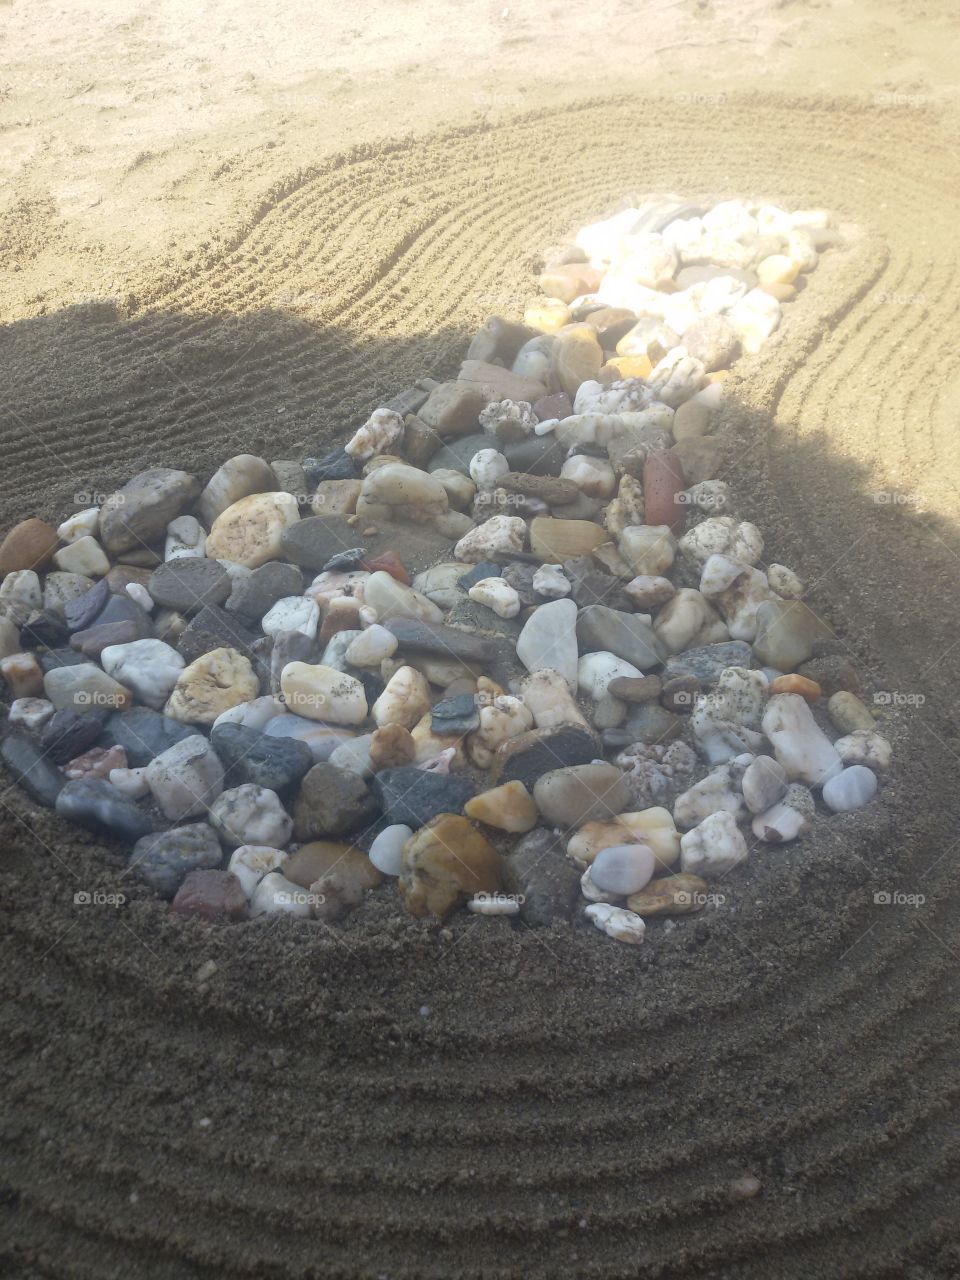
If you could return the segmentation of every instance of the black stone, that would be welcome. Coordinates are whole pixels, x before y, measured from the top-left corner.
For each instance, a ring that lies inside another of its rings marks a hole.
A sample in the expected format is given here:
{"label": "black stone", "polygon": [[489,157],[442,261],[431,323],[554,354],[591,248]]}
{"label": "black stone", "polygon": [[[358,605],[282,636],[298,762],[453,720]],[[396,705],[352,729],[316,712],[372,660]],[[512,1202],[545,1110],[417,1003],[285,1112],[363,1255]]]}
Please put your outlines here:
{"label": "black stone", "polygon": [[85,629],[91,626],[110,599],[111,591],[105,578],[99,581],[91,588],[80,596],[66,602],[64,609],[64,615],[68,630],[72,632]]}
{"label": "black stone", "polygon": [[495,779],[497,784],[519,779],[532,792],[535,783],[544,773],[560,768],[589,763],[602,756],[600,742],[592,733],[573,725],[565,724],[552,728],[531,730],[507,741],[495,757]]}
{"label": "black stone", "polygon": [[534,606],[543,603],[545,598],[535,591],[532,584],[536,569],[531,565],[518,562],[513,562],[503,567],[500,574],[516,591],[523,606]]}
{"label": "black stone", "polygon": [[278,792],[299,782],[314,765],[313,753],[306,743],[294,738],[265,735],[259,731],[242,725],[227,723],[214,728],[211,733],[212,746],[228,772],[232,785],[251,783]]}
{"label": "black stone", "polygon": [[216,605],[206,605],[190,621],[177,642],[177,649],[188,665],[204,654],[218,648],[227,647],[236,650],[248,658],[252,658],[252,647],[258,637],[238,615],[228,612]]}
{"label": "black stone", "polygon": [[480,727],[480,715],[475,696],[470,693],[463,693],[442,699],[433,706],[431,714],[431,727],[434,734],[459,734],[464,735]]}
{"label": "black stone", "polygon": [[271,561],[254,569],[249,576],[245,576],[236,582],[225,605],[226,610],[259,622],[274,604],[282,598],[301,595],[303,590],[303,577],[301,571],[294,565],[278,561]]}
{"label": "black stone", "polygon": [[64,776],[43,750],[31,737],[14,731],[9,733],[0,744],[0,757],[14,778],[35,801],[47,807],[54,807],[58,795],[67,782]]}
{"label": "black stone", "polygon": [[350,455],[346,453],[344,448],[340,447],[321,457],[308,457],[303,460],[302,466],[308,481],[315,486],[324,480],[352,479],[360,476],[360,467]]}
{"label": "black stone", "polygon": [[95,708],[82,712],[70,707],[58,709],[43,728],[41,735],[42,746],[52,760],[59,764],[67,763],[94,745],[101,734],[110,713],[101,708]]}
{"label": "black stone", "polygon": [[62,616],[49,610],[44,610],[31,617],[20,631],[20,644],[23,649],[54,648],[67,642],[69,631]]}
{"label": "black stone", "polygon": [[67,782],[58,795],[55,807],[59,815],[94,832],[124,841],[135,841],[156,830],[158,823],[153,817],[119,792],[107,781],[100,779],[86,779]]}
{"label": "black stone", "polygon": [[145,638],[140,627],[133,620],[103,623],[98,622],[92,627],[73,634],[70,642],[72,647],[89,659],[98,659],[105,648],[113,645],[130,643]]}
{"label": "black stone", "polygon": [[158,755],[182,740],[202,732],[197,726],[186,725],[165,716],[159,712],[145,707],[135,707],[130,710],[112,713],[104,726],[99,746],[120,745],[125,749],[129,766],[142,768]]}
{"label": "black stone", "polygon": [[551,434],[544,436],[531,436],[522,441],[506,445],[503,451],[512,471],[523,471],[538,475],[548,475],[559,476],[562,467],[568,452]]}
{"label": "black stone", "polygon": [[498,563],[480,561],[458,579],[458,586],[468,592],[470,588],[486,578],[501,576],[501,570]]}
{"label": "black stone", "polygon": [[232,587],[229,573],[217,560],[191,557],[181,557],[161,565],[152,572],[146,588],[158,605],[189,615],[195,613],[205,605],[219,605],[225,603],[231,593]]}
{"label": "black stone", "polygon": [[413,828],[418,828],[440,813],[460,814],[466,802],[476,794],[474,786],[462,777],[432,773],[409,765],[380,771],[373,778],[370,786],[380,802],[380,806],[393,822],[406,824]]}
{"label": "black stone", "polygon": [[352,673],[363,685],[368,706],[371,707],[384,691],[385,683],[381,676],[371,669],[355,669]]}

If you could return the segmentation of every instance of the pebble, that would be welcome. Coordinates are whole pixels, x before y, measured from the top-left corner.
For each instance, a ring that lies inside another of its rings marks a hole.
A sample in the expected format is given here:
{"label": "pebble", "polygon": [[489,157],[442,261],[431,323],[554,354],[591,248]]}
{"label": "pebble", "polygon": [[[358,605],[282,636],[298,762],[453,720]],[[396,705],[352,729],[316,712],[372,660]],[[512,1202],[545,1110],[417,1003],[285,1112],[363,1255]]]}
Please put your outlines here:
{"label": "pebble", "polygon": [[738,783],[729,765],[723,765],[713,770],[678,797],[674,805],[674,817],[678,826],[685,828],[694,827],[708,817],[719,812],[726,812],[736,819],[742,816],[744,805]]}
{"label": "pebble", "polygon": [[237,502],[252,495],[257,495],[277,489],[277,479],[271,467],[260,457],[248,453],[231,457],[218,468],[203,490],[197,505],[201,520],[208,527],[212,526],[220,515]]}
{"label": "pebble", "polygon": [[643,942],[645,934],[645,924],[641,917],[634,912],[602,902],[592,904],[585,909],[585,914],[599,930],[615,940],[634,945],[638,945]]}
{"label": "pebble", "polygon": [[867,706],[852,692],[841,690],[831,695],[827,703],[827,712],[833,725],[843,734],[849,734],[860,730],[871,732],[876,729],[876,721]]}
{"label": "pebble", "polygon": [[108,779],[112,785],[125,796],[131,799],[141,799],[150,794],[144,768],[117,767],[109,770]]}
{"label": "pebble", "polygon": [[250,900],[250,914],[253,918],[267,914],[284,914],[299,918],[309,918],[312,913],[312,893],[295,884],[277,870],[264,875],[257,885]]}
{"label": "pebble", "polygon": [[559,519],[552,517],[540,516],[532,520],[530,526],[530,540],[531,552],[541,561],[559,564],[582,555],[588,555],[598,546],[607,541],[607,534],[600,526],[591,520],[573,519]]}
{"label": "pebble", "polygon": [[622,700],[630,703],[639,704],[655,701],[661,696],[662,682],[660,676],[616,676],[611,679],[608,686],[608,693]]}
{"label": "pebble", "polygon": [[136,604],[147,612],[151,612],[155,604],[146,587],[136,582],[132,582],[127,584],[125,589],[127,594]]}
{"label": "pebble", "polygon": [[576,623],[576,633],[580,651],[588,653],[600,651],[612,653],[631,664],[641,672],[662,662],[666,651],[651,626],[641,616],[624,612],[598,604],[581,608]]}
{"label": "pebble", "polygon": [[475,602],[489,608],[499,617],[507,619],[515,617],[519,614],[521,606],[520,598],[516,590],[503,577],[495,576],[482,579],[469,588],[469,598]]}
{"label": "pebble", "polygon": [[390,678],[384,690],[371,709],[371,714],[379,728],[391,724],[398,724],[407,729],[412,729],[430,709],[430,693],[428,683],[422,673],[410,666],[401,666]]}
{"label": "pebble", "polygon": [[680,873],[668,877],[652,880],[639,892],[628,897],[627,907],[641,916],[671,915],[682,915],[702,910],[705,905],[708,891],[708,883],[697,875]]}
{"label": "pebble", "polygon": [[254,698],[259,693],[259,683],[248,658],[231,648],[221,647],[206,652],[182,670],[164,708],[166,716],[185,723],[211,725],[225,710]]}
{"label": "pebble", "polygon": [[97,833],[132,842],[155,830],[157,824],[151,816],[101,778],[67,781],[56,797],[55,809],[60,816]]}
{"label": "pebble", "polygon": [[585,454],[577,454],[567,460],[561,469],[560,479],[571,481],[579,491],[589,497],[604,501],[611,497],[617,489],[617,481],[612,467],[607,459],[595,458]]}
{"label": "pebble", "polygon": [[62,616],[65,614],[65,606],[69,602],[77,599],[94,586],[93,580],[85,575],[59,572],[48,572],[43,581],[43,605],[44,609]]}
{"label": "pebble", "polygon": [[105,551],[112,556],[155,543],[163,538],[168,524],[179,515],[200,495],[200,485],[194,477],[182,471],[165,468],[153,468],[136,475],[105,501],[100,510],[99,527],[100,537]]}
{"label": "pebble", "polygon": [[345,652],[346,661],[352,665],[362,667],[378,667],[383,659],[392,657],[398,647],[398,640],[390,631],[378,624],[373,624],[351,641]]}
{"label": "pebble", "polygon": [[218,869],[201,869],[187,873],[172,901],[171,909],[177,914],[189,917],[197,916],[211,923],[235,922],[247,916],[247,898],[237,877],[229,872]]}
{"label": "pebble", "polygon": [[231,594],[232,585],[229,573],[217,560],[180,557],[170,560],[153,571],[149,579],[147,589],[152,600],[159,605],[189,615],[197,612],[202,606],[223,604]]}
{"label": "pebble", "polygon": [[868,767],[858,764],[845,767],[823,785],[822,795],[824,802],[831,811],[838,813],[847,812],[864,807],[872,800],[877,790],[877,777]]}
{"label": "pebble", "polygon": [[533,573],[532,588],[536,593],[549,599],[561,599],[570,595],[572,589],[572,585],[560,566],[555,564],[543,564]]}
{"label": "pebble", "polygon": [[534,800],[539,811],[550,825],[575,828],[588,820],[614,816],[627,808],[630,802],[630,790],[624,775],[616,766],[600,761],[553,769],[537,779],[533,789]]}
{"label": "pebble", "polygon": [[302,573],[297,566],[274,561],[269,561],[231,583],[231,589],[225,604],[225,609],[250,619],[261,619],[279,599],[300,594],[303,588]]}
{"label": "pebble", "polygon": [[46,699],[34,696],[15,698],[9,707],[8,720],[10,724],[21,724],[25,729],[39,730],[48,722],[55,712],[53,704]]}
{"label": "pebble", "polygon": [[461,812],[465,804],[475,793],[475,786],[466,777],[425,771],[412,765],[381,770],[371,781],[371,788],[381,808],[391,819],[417,829],[437,815]]}
{"label": "pebble", "polygon": [[229,847],[254,844],[283,848],[292,836],[294,823],[274,791],[251,783],[244,783],[237,787],[222,791],[209,808],[209,822]]}
{"label": "pebble", "polygon": [[224,783],[223,765],[210,743],[201,735],[195,734],[169,747],[147,763],[144,776],[153,798],[166,818],[176,821],[203,814],[222,792]]}
{"label": "pebble", "polygon": [[892,759],[892,747],[887,739],[874,730],[857,729],[835,741],[834,746],[844,765],[865,765],[875,772],[886,772],[890,767]]}
{"label": "pebble", "polygon": [[536,825],[539,815],[535,801],[522,782],[514,780],[477,795],[468,801],[464,807],[465,814],[469,817],[501,830],[513,833],[525,833]]}
{"label": "pebble", "polygon": [[804,785],[793,783],[787,787],[782,799],[752,819],[752,831],[757,837],[769,843],[787,843],[810,829],[815,813],[815,807],[812,794]]}
{"label": "pebble", "polygon": [[834,632],[807,606],[798,600],[782,601],[775,600],[760,604],[756,614],[757,628],[753,649],[758,662],[785,672],[791,672],[812,657],[816,642],[832,638]]}
{"label": "pebble", "polygon": [[66,782],[64,775],[48,757],[47,752],[39,747],[34,739],[21,731],[13,730],[6,734],[0,743],[0,757],[14,778],[35,801],[48,807],[53,807],[59,794]]}
{"label": "pebble", "polygon": [[572,694],[577,690],[577,663],[580,653],[577,641],[577,605],[571,600],[553,600],[548,604],[542,604],[531,613],[517,639],[517,656],[528,671],[542,671],[546,669],[560,672]]}
{"label": "pebble", "polygon": [[431,728],[434,733],[440,735],[449,734],[464,735],[479,728],[481,720],[477,697],[471,693],[463,693],[443,698],[434,704],[431,713]]}
{"label": "pebble", "polygon": [[707,880],[725,874],[747,857],[748,847],[733,815],[726,811],[718,811],[705,818],[695,827],[681,837],[681,867],[684,873],[698,875]]}
{"label": "pebble", "polygon": [[429,473],[399,462],[389,462],[365,473],[357,506],[357,513],[363,520],[386,519],[417,524],[428,524],[448,510],[447,495],[442,483]]}
{"label": "pebble", "polygon": [[185,665],[183,657],[172,647],[159,640],[143,639],[127,644],[105,647],[99,656],[105,671],[132,691],[139,700],[154,709],[161,709],[176,684]]}
{"label": "pebble", "polygon": [[0,672],[14,699],[39,697],[45,690],[45,676],[36,657],[30,652],[19,652],[11,655],[0,660]]}
{"label": "pebble", "polygon": [[169,562],[179,559],[201,558],[205,555],[206,535],[204,528],[194,516],[183,515],[168,523],[164,547],[164,561]]}
{"label": "pebble", "polygon": [[[0,584],[0,614],[19,625],[23,625],[31,615],[42,607],[43,599],[39,576],[32,570],[27,569],[9,572]],[[109,595],[109,588],[104,584],[103,599]]]}
{"label": "pebble", "polygon": [[72,515],[59,525],[56,531],[58,537],[62,542],[69,543],[74,541],[83,536],[96,536],[99,527],[100,511],[98,507],[90,507],[82,510]]}
{"label": "pebble", "polygon": [[206,553],[211,560],[228,560],[252,569],[281,557],[284,549],[283,534],[300,520],[296,496],[279,492],[265,492],[244,497],[228,506],[214,521],[207,538]]}
{"label": "pebble", "polygon": [[457,906],[480,893],[495,894],[501,889],[500,860],[493,846],[462,816],[442,811],[425,824],[408,839],[403,848],[399,888],[406,910],[413,916],[431,915],[444,918]]}
{"label": "pebble", "polygon": [[64,775],[69,779],[97,778],[108,779],[111,772],[116,769],[126,768],[127,762],[125,753],[122,747],[115,746],[108,748],[95,748],[67,762],[63,767]]}
{"label": "pebble", "polygon": [[802,697],[794,694],[781,694],[770,698],[762,718],[762,729],[772,745],[778,762],[782,765],[789,780],[803,782],[811,786],[820,786],[841,771],[842,763],[836,749],[817,724],[807,703]]}
{"label": "pebble", "polygon": [[430,623],[443,621],[443,611],[425,596],[412,588],[399,582],[387,572],[379,571],[370,575],[364,586],[363,594],[365,603],[376,611],[378,620],[382,623],[385,619],[404,618]]}
{"label": "pebble", "polygon": [[[193,727],[179,722],[146,707],[135,707],[109,715],[103,730],[106,741],[123,746],[129,763],[135,767],[145,766],[176,744],[194,736],[196,732]],[[76,742],[78,732],[77,721],[89,721],[92,717],[91,713],[79,716],[73,711],[65,711],[59,714],[75,716],[70,732]],[[47,729],[50,733],[57,717]],[[76,749],[69,754],[77,754]]]}
{"label": "pebble", "polygon": [[455,559],[469,563],[476,563],[500,555],[508,555],[522,550],[526,533],[526,525],[522,518],[503,515],[494,515],[461,538],[454,547]]}
{"label": "pebble", "polygon": [[54,668],[43,675],[43,688],[47,697],[58,710],[69,707],[79,711],[90,710],[120,710],[129,706],[133,698],[129,690],[92,663],[83,663],[75,666]]}
{"label": "pebble", "polygon": [[[293,806],[293,830],[296,839],[301,841],[350,833],[374,819],[378,808],[375,796],[358,773],[327,761],[314,765],[304,777]],[[402,817],[383,805],[391,817]]]}
{"label": "pebble", "polygon": [[272,636],[282,631],[288,632],[296,631],[311,638],[316,637],[320,619],[320,608],[314,600],[304,596],[283,597],[273,604],[261,620],[261,627],[264,633]]}
{"label": "pebble", "polygon": [[149,885],[164,898],[172,899],[188,874],[196,870],[220,868],[223,854],[215,831],[206,823],[201,822],[163,832],[146,835],[136,841],[129,860],[129,868],[137,878]]}
{"label": "pebble", "polygon": [[282,868],[287,856],[283,851],[269,846],[255,845],[241,845],[232,852],[227,868],[236,878],[239,883],[247,901],[251,900],[258,885],[266,875]]}
{"label": "pebble", "polygon": [[770,681],[768,692],[771,696],[782,693],[792,693],[800,696],[810,703],[818,701],[821,695],[821,688],[816,682],[805,677],[793,674],[794,675],[778,675]]}
{"label": "pebble", "polygon": [[240,724],[222,723],[215,726],[211,734],[211,744],[234,781],[251,783],[280,793],[298,783],[314,764],[313,753],[307,744],[293,737],[288,738],[271,736]]}
{"label": "pebble", "polygon": [[644,522],[650,526],[667,526],[674,535],[680,536],[686,524],[686,507],[676,499],[685,487],[683,470],[676,456],[667,451],[655,450],[648,453],[643,470]]}
{"label": "pebble", "polygon": [[398,725],[389,725],[378,729],[371,733],[368,753],[371,771],[377,772],[383,769],[402,766],[414,762],[417,754],[417,742],[409,731]]}
{"label": "pebble", "polygon": [[626,527],[619,537],[619,550],[638,576],[658,578],[667,572],[674,562],[677,543],[669,525],[639,525]]}
{"label": "pebble", "polygon": [[652,850],[644,844],[634,843],[608,846],[600,850],[590,865],[589,872],[592,884],[601,891],[623,897],[636,893],[643,889],[653,876],[656,866],[656,861]]}
{"label": "pebble", "polygon": [[357,679],[326,665],[292,662],[283,668],[280,683],[285,704],[295,715],[334,725],[359,725],[367,718],[367,697],[362,683]]}
{"label": "pebble", "polygon": [[359,428],[344,447],[345,452],[357,461],[366,461],[377,455],[388,453],[401,447],[404,434],[404,420],[400,414],[388,408],[381,407],[373,411],[364,425]]}
{"label": "pebble", "polygon": [[58,531],[44,521],[36,518],[29,518],[12,527],[0,543],[0,578],[17,571],[43,569],[48,566],[58,546]]}
{"label": "pebble", "polygon": [[394,824],[387,827],[378,834],[370,846],[369,857],[371,862],[384,876],[397,877],[401,874],[403,845],[413,836],[413,831],[409,826],[402,824]]}
{"label": "pebble", "polygon": [[742,792],[745,804],[752,814],[763,814],[781,800],[787,790],[788,782],[785,770],[781,764],[767,756],[759,756],[748,765],[741,780]]}

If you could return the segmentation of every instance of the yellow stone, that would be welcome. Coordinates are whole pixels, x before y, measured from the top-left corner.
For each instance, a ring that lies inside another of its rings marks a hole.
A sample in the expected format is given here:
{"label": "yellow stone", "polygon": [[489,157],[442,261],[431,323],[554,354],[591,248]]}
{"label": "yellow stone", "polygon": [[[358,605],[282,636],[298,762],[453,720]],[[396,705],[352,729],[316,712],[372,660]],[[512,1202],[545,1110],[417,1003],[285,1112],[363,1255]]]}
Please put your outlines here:
{"label": "yellow stone", "polygon": [[647,378],[652,371],[654,365],[646,355],[620,355],[608,359],[607,364],[616,368],[622,378]]}
{"label": "yellow stone", "polygon": [[207,652],[183,669],[164,708],[164,714],[180,722],[198,724],[212,724],[224,711],[255,698],[259,691],[259,683],[249,660],[234,649],[223,647]]}
{"label": "yellow stone", "polygon": [[531,551],[545,563],[561,563],[568,559],[590,554],[595,548],[608,540],[609,534],[599,525],[589,520],[565,520],[548,517],[537,517],[530,523],[530,539]]}
{"label": "yellow stone", "polygon": [[206,541],[206,553],[209,559],[225,559],[250,568],[255,568],[282,555],[282,535],[287,528],[299,521],[299,509],[296,496],[283,492],[272,492],[252,495],[233,503],[214,522]]}
{"label": "yellow stone", "polygon": [[527,327],[546,334],[553,334],[570,323],[571,315],[569,307],[558,299],[542,298],[530,304],[524,312],[523,322]]}
{"label": "yellow stone", "polygon": [[467,816],[507,832],[518,833],[529,831],[538,821],[537,806],[524,784],[517,779],[480,794],[468,801],[463,809]]}
{"label": "yellow stone", "polygon": [[573,399],[581,384],[585,381],[596,379],[604,360],[603,352],[598,341],[596,332],[589,324],[567,326],[559,336],[554,352],[553,371],[561,388]]}
{"label": "yellow stone", "polygon": [[652,850],[658,863],[664,867],[671,867],[680,856],[680,834],[677,830],[672,816],[666,808],[657,806],[641,811],[620,813],[614,820],[598,820],[585,823],[567,843],[567,853],[581,864],[590,865],[602,849],[622,844],[644,843]]}
{"label": "yellow stone", "polygon": [[650,881],[643,890],[627,898],[627,908],[642,916],[686,914],[704,909],[708,884],[698,876],[684,873]]}
{"label": "yellow stone", "polygon": [[412,836],[403,846],[399,888],[407,911],[414,916],[434,915],[443,918],[456,907],[477,893],[496,893],[500,888],[500,863],[496,850],[464,816],[440,813]]}

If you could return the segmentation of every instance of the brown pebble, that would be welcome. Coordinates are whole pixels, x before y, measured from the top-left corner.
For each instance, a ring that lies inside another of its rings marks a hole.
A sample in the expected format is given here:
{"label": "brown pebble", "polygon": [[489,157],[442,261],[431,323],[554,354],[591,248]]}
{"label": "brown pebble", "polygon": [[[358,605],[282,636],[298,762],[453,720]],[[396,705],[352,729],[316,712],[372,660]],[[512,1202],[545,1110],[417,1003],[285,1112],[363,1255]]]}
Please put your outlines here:
{"label": "brown pebble", "polygon": [[657,676],[631,677],[620,676],[613,679],[609,682],[608,691],[611,695],[629,703],[642,703],[652,701],[660,697],[662,686],[662,680]]}
{"label": "brown pebble", "polygon": [[[216,869],[200,869],[189,872],[180,886],[170,906],[175,913],[185,916],[198,916],[209,921],[238,920],[247,915],[247,900],[239,880],[232,872]],[[197,973],[197,982],[206,981],[216,970],[216,965],[208,961]],[[213,964],[212,970],[208,968],[208,964]]]}
{"label": "brown pebble", "polygon": [[37,518],[30,518],[15,525],[7,534],[0,545],[0,577],[19,570],[43,569],[50,563],[59,543],[56,531],[52,526]]}
{"label": "brown pebble", "polygon": [[701,688],[701,681],[694,675],[680,675],[664,681],[660,699],[661,704],[668,710],[680,713],[691,713]]}

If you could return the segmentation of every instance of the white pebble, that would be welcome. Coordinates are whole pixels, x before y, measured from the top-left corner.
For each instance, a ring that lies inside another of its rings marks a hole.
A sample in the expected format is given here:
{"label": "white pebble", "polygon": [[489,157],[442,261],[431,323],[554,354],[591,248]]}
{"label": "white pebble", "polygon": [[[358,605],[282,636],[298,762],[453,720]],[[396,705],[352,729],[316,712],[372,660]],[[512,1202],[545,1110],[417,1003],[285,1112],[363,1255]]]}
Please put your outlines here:
{"label": "white pebble", "polygon": [[645,933],[645,924],[641,917],[634,912],[604,903],[595,903],[585,909],[585,913],[596,927],[612,938],[630,944],[637,945],[643,942]]}
{"label": "white pebble", "polygon": [[311,914],[311,897],[310,893],[275,870],[263,876],[253,893],[251,900],[251,916],[256,917],[263,914],[287,914],[307,919]]}
{"label": "white pebble", "polygon": [[520,903],[517,898],[500,893],[478,893],[467,902],[468,910],[475,914],[490,916],[510,916],[518,914],[520,909]]}
{"label": "white pebble", "polygon": [[262,618],[261,627],[266,635],[275,635],[282,631],[296,631],[312,639],[316,636],[319,623],[320,611],[316,601],[306,596],[292,596],[279,599]]}
{"label": "white pebble", "polygon": [[238,878],[248,901],[252,898],[257,887],[266,875],[281,868],[287,856],[282,850],[263,845],[240,845],[232,854],[227,868]]}
{"label": "white pebble", "polygon": [[123,644],[108,646],[103,649],[100,658],[104,671],[134,692],[139,699],[151,708],[158,710],[164,705],[186,664],[181,654],[164,642],[154,639],[143,639]]}
{"label": "white pebble", "polygon": [[203,558],[205,554],[206,533],[203,527],[195,517],[183,514],[167,524],[164,554],[165,563],[180,559]]}
{"label": "white pebble", "polygon": [[125,591],[130,598],[147,612],[152,612],[155,603],[148,591],[141,583],[131,582],[126,585]]}
{"label": "white pebble", "polygon": [[732,814],[721,810],[707,817],[696,827],[681,837],[681,865],[683,872],[698,875],[707,878],[724,874],[748,856],[748,848]]}
{"label": "white pebble", "polygon": [[399,643],[396,637],[383,626],[373,623],[362,631],[348,646],[345,653],[346,661],[352,665],[362,667],[377,667],[383,659],[391,657],[398,647]]}
{"label": "white pebble", "polygon": [[396,877],[400,875],[402,863],[402,847],[413,835],[412,828],[403,824],[394,824],[386,828],[377,835],[370,847],[369,857],[372,864],[385,875]]}
{"label": "white pebble", "polygon": [[246,783],[221,793],[209,809],[209,822],[229,847],[247,844],[257,844],[280,848],[286,845],[292,834],[293,822],[274,791],[251,783]]}
{"label": "white pebble", "polygon": [[110,571],[110,562],[99,542],[91,536],[87,535],[77,539],[73,542],[57,551],[53,558],[57,568],[65,572],[77,573],[96,578],[102,577]]}
{"label": "white pebble", "polygon": [[98,507],[90,507],[74,514],[58,526],[57,533],[60,540],[66,543],[72,543],[84,537],[95,535],[98,529],[100,513]]}
{"label": "white pebble", "polygon": [[404,431],[403,417],[395,411],[382,407],[375,410],[344,447],[344,452],[359,461],[366,461],[375,455],[389,452],[402,442]]}
{"label": "white pebble", "polygon": [[475,583],[469,590],[468,594],[470,599],[489,608],[501,618],[511,618],[517,616],[521,607],[519,595],[515,589],[501,577],[490,577]]}
{"label": "white pebble", "polygon": [[212,728],[227,724],[234,724],[257,730],[263,730],[268,722],[275,718],[286,714],[286,708],[282,700],[274,695],[264,695],[232,707],[221,713],[213,723]]}
{"label": "white pebble", "polygon": [[825,804],[834,812],[838,813],[851,811],[864,807],[872,800],[877,790],[877,777],[871,770],[861,765],[852,765],[844,769],[824,785],[822,795]]}
{"label": "white pebble", "polygon": [[599,889],[620,896],[628,896],[643,889],[653,876],[656,865],[654,854],[647,845],[632,844],[609,846],[600,851],[590,867],[591,882]]}
{"label": "white pebble", "polygon": [[494,449],[482,449],[475,454],[471,460],[469,469],[471,477],[480,490],[492,490],[501,476],[509,472],[510,467],[505,455]]}
{"label": "white pebble", "polygon": [[146,776],[146,767],[139,768],[117,768],[110,770],[109,781],[116,789],[129,798],[134,799],[140,799],[149,794],[150,788]]}
{"label": "white pebble", "polygon": [[35,697],[20,697],[11,702],[8,719],[11,724],[20,724],[29,729],[37,729],[41,727],[53,716],[55,709],[52,703],[46,699]]}
{"label": "white pebble", "polygon": [[550,599],[557,599],[566,597],[571,593],[572,585],[559,564],[544,564],[539,567],[534,574],[532,581],[533,590],[537,593]]}

